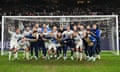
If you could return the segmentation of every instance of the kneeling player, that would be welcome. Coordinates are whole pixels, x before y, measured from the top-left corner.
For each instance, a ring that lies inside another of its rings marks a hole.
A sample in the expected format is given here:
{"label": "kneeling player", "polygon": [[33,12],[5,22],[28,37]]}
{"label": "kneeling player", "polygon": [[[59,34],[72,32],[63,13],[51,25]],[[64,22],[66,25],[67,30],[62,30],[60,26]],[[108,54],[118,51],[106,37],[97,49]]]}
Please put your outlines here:
{"label": "kneeling player", "polygon": [[18,43],[17,48],[20,49],[24,49],[24,55],[23,53],[24,57],[25,58],[28,60],[29,60],[29,46],[30,46],[28,41],[27,41],[25,37],[22,38],[22,39],[18,41]]}

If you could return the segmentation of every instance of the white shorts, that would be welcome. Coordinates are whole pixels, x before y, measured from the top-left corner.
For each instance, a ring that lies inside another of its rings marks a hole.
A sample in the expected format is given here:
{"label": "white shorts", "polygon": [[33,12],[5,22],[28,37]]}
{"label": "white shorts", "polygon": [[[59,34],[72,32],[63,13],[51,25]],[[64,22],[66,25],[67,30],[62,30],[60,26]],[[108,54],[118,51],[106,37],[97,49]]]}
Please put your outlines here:
{"label": "white shorts", "polygon": [[12,40],[10,42],[10,49],[15,48],[17,48],[18,43],[16,42],[18,41]]}
{"label": "white shorts", "polygon": [[62,45],[59,43],[55,45],[57,46],[55,47],[60,47]]}
{"label": "white shorts", "polygon": [[77,43],[76,44],[76,48],[83,48],[83,41],[82,40]]}
{"label": "white shorts", "polygon": [[17,44],[17,49],[25,49],[29,47],[30,45],[29,41],[28,43],[27,41],[26,44],[22,45]]}
{"label": "white shorts", "polygon": [[45,47],[48,48],[49,46],[49,42],[45,42]]}
{"label": "white shorts", "polygon": [[48,48],[49,50],[53,48],[55,51],[56,49],[56,44],[51,43]]}
{"label": "white shorts", "polygon": [[22,47],[22,45],[18,45],[17,48],[18,49],[26,49],[27,47],[27,45],[23,45]]}

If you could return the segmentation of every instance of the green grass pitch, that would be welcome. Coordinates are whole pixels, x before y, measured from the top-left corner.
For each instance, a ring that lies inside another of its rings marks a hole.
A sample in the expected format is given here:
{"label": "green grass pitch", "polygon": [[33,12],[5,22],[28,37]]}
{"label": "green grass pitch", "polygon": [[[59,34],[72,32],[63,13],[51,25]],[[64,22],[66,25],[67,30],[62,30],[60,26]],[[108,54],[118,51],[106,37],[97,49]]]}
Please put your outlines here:
{"label": "green grass pitch", "polygon": [[47,60],[39,59],[38,61],[34,60],[27,61],[23,59],[21,59],[14,61],[8,61],[8,56],[0,56],[0,72],[120,72],[120,56],[116,56],[108,52],[103,52],[101,54],[101,58],[103,59],[99,60],[95,61],[97,62],[93,62],[81,61],[83,62],[72,61],[69,59],[68,59],[65,61],[61,59],[62,60]]}

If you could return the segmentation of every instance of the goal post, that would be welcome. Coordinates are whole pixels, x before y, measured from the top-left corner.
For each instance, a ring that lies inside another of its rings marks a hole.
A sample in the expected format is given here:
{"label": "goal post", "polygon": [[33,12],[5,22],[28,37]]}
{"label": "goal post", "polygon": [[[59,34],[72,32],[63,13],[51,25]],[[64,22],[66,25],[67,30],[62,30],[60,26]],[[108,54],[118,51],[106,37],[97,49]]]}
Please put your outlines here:
{"label": "goal post", "polygon": [[53,24],[55,24],[59,26],[65,26],[73,22],[74,23],[80,23],[85,25],[86,26],[90,24],[91,25],[95,23],[99,25],[98,26],[100,29],[102,33],[101,34],[101,49],[103,50],[107,50],[111,52],[116,55],[119,55],[119,40],[118,23],[118,15],[84,15],[82,16],[2,16],[2,30],[1,35],[2,33],[1,49],[1,55],[5,55],[7,52],[9,48],[9,43],[10,35],[8,33],[8,26],[11,26],[13,31],[15,31],[13,30],[17,27],[21,28],[18,26],[21,25],[22,22],[23,27],[28,26],[26,25],[31,25],[33,22],[33,24],[38,23],[41,25],[41,24],[46,23],[50,25],[51,28]]}

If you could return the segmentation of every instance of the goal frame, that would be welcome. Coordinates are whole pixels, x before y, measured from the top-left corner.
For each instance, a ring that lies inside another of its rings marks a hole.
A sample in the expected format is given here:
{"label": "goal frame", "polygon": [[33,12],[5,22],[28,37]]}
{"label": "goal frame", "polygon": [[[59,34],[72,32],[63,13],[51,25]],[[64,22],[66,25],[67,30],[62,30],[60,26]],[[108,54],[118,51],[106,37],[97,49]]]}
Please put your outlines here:
{"label": "goal frame", "polygon": [[25,18],[30,18],[30,17],[34,18],[38,17],[41,18],[39,17],[44,18],[50,18],[55,17],[53,18],[58,18],[63,17],[61,18],[67,17],[65,18],[70,17],[74,17],[78,18],[83,17],[112,17],[116,18],[116,39],[117,47],[116,45],[117,49],[116,47],[117,52],[116,55],[119,55],[119,33],[118,29],[119,31],[118,26],[118,15],[82,15],[80,16],[2,16],[2,32],[1,33],[2,37],[1,41],[2,39],[1,44],[1,55],[4,55],[4,47],[3,49],[4,45],[3,46],[4,42],[4,19],[7,18],[15,18],[13,17],[22,18],[24,17]]}

